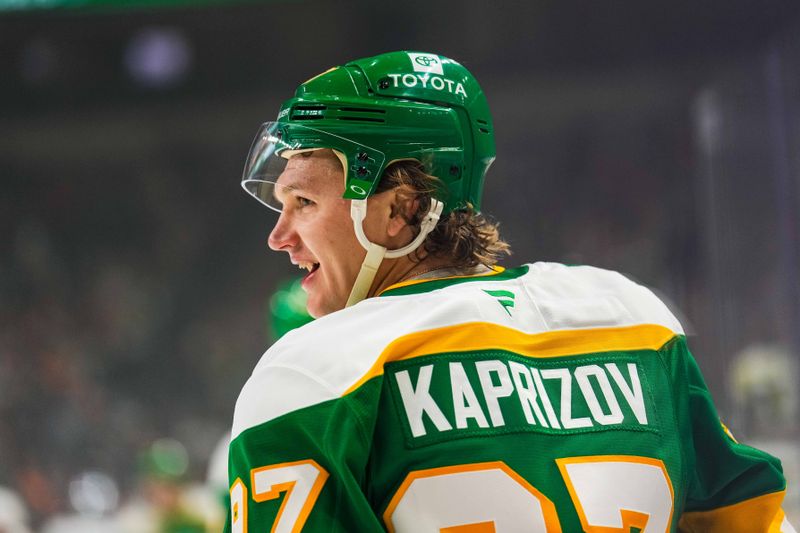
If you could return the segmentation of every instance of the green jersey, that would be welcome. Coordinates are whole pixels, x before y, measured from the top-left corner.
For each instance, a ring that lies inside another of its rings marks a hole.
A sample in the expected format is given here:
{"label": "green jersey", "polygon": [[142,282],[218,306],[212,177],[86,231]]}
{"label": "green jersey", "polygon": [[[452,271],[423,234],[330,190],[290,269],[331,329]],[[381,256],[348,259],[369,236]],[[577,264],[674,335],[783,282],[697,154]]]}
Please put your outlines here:
{"label": "green jersey", "polygon": [[231,507],[226,531],[237,532],[499,532],[651,532],[684,531],[722,532],[793,531],[780,510],[785,486],[779,460],[735,441],[722,426],[678,321],[649,290],[612,271],[538,262],[511,270],[498,269],[487,274],[401,283],[368,300],[315,321],[284,336],[262,357],[237,400],[229,459]]}

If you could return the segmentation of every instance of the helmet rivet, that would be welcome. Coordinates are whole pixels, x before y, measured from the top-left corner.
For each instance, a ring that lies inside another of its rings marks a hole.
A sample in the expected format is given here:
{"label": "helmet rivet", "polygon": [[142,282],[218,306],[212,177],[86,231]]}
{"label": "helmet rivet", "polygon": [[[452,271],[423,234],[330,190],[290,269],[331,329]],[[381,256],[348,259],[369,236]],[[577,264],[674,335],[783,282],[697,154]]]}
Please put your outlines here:
{"label": "helmet rivet", "polygon": [[382,89],[388,89],[390,85],[390,83],[388,79],[386,78],[384,78],[379,81],[379,88]]}
{"label": "helmet rivet", "polygon": [[367,171],[366,167],[362,166],[357,169],[357,173],[359,176],[363,176],[367,175],[368,171]]}
{"label": "helmet rivet", "polygon": [[368,154],[365,152],[360,152],[357,156],[357,158],[358,160],[363,162],[368,160]]}
{"label": "helmet rivet", "polygon": [[451,175],[457,175],[459,171],[459,167],[456,165],[451,165],[449,171]]}

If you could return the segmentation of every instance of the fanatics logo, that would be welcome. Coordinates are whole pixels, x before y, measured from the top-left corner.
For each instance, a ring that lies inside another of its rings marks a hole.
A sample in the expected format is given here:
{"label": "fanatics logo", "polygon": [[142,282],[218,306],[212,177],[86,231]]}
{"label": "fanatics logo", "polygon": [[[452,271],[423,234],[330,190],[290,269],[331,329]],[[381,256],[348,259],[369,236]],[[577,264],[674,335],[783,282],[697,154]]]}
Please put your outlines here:
{"label": "fanatics logo", "polygon": [[484,290],[482,291],[497,299],[498,302],[509,316],[512,316],[511,311],[514,307],[514,303],[515,295],[513,292],[505,290]]}
{"label": "fanatics logo", "polygon": [[431,73],[441,75],[443,75],[443,70],[441,60],[436,55],[413,53],[408,54],[415,72]]}

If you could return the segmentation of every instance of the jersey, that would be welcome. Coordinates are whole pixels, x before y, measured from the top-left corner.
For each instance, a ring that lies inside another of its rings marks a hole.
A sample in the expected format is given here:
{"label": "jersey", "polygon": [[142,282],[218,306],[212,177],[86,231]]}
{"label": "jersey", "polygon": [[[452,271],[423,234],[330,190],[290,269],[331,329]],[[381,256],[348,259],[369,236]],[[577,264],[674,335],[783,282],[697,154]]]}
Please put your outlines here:
{"label": "jersey", "polygon": [[231,505],[226,531],[391,532],[460,532],[687,531],[718,532],[793,531],[780,508],[786,486],[778,459],[735,441],[722,425],[678,321],[651,291],[614,272],[590,267],[537,263],[507,270],[497,268],[488,274],[400,283],[371,298],[290,332],[268,350],[243,388],[236,404],[229,461]]}

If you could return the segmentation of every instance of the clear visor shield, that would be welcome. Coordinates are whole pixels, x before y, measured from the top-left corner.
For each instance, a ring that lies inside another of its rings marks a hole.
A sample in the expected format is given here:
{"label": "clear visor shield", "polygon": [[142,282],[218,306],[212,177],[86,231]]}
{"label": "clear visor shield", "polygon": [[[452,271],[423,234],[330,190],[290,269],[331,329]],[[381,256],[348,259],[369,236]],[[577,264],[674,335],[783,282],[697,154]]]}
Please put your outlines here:
{"label": "clear visor shield", "polygon": [[271,209],[280,212],[283,208],[280,198],[286,197],[277,188],[283,187],[280,180],[290,158],[297,154],[324,148],[332,149],[340,159],[345,170],[345,188],[344,197],[353,199],[366,198],[372,190],[385,158],[384,153],[331,133],[299,125],[275,122],[269,122],[262,125],[254,141],[248,156],[242,179],[242,187],[260,202]]}

